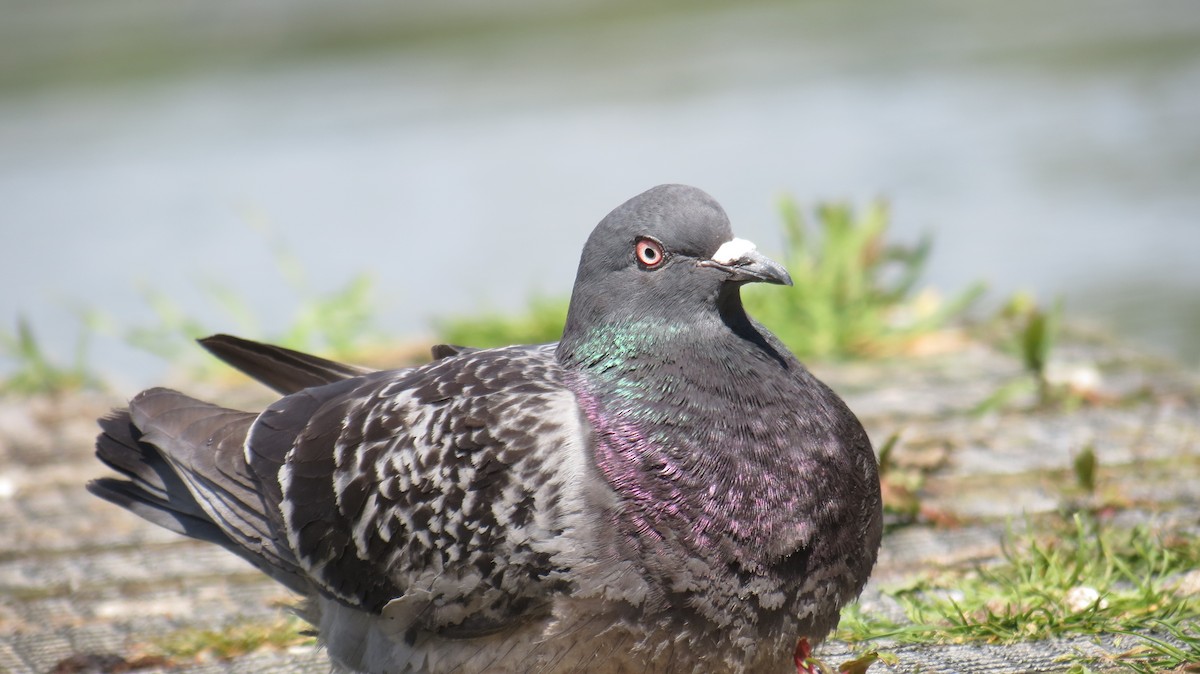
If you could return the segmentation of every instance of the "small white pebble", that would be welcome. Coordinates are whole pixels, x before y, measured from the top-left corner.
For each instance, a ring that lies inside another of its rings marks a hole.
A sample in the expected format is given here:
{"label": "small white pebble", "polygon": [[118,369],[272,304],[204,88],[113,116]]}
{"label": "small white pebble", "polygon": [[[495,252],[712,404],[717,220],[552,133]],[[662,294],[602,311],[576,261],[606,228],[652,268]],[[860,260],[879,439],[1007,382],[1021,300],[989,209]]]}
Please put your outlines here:
{"label": "small white pebble", "polygon": [[15,481],[8,476],[4,475],[0,475],[0,500],[7,500],[11,499],[16,495],[17,487]]}
{"label": "small white pebble", "polygon": [[1175,593],[1181,596],[1188,597],[1200,596],[1200,569],[1195,569],[1183,575],[1175,585],[1174,588]]}
{"label": "small white pebble", "polygon": [[1045,376],[1047,382],[1056,386],[1064,386],[1076,393],[1082,394],[1098,392],[1102,384],[1102,375],[1094,365],[1082,363],[1067,363],[1055,361],[1051,361],[1046,365]]}
{"label": "small white pebble", "polygon": [[1101,599],[1101,594],[1097,589],[1087,586],[1077,586],[1070,589],[1064,597],[1064,602],[1067,608],[1073,613],[1078,613],[1089,609],[1095,606],[1101,609],[1106,609],[1109,603],[1105,600]]}

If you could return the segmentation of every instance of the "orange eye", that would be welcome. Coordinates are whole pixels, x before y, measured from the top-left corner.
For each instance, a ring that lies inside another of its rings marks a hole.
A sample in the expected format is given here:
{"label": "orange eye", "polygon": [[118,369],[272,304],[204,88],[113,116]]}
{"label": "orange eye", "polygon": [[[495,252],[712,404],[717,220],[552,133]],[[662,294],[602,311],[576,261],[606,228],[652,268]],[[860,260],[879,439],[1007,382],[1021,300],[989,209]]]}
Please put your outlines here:
{"label": "orange eye", "polygon": [[635,253],[638,261],[644,268],[653,269],[661,266],[665,259],[665,255],[662,246],[658,241],[648,238],[642,238],[637,240],[635,248]]}

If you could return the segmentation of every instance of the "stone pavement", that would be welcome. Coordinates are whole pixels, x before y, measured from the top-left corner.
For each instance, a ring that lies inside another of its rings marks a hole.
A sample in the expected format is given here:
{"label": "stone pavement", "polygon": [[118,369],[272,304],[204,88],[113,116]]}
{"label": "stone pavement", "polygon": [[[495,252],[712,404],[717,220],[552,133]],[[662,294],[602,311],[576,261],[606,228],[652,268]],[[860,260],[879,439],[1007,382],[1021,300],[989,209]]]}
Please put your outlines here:
{"label": "stone pavement", "polygon": [[[1007,522],[1017,516],[1055,511],[1064,501],[1072,456],[1090,445],[1104,470],[1102,479],[1116,484],[1126,497],[1177,518],[1185,528],[1200,529],[1200,416],[1195,378],[1116,347],[1095,344],[1056,351],[1064,372],[1088,383],[1088,395],[1111,403],[1070,412],[1021,411],[1022,400],[1011,411],[972,416],[968,410],[1022,373],[1016,359],[979,345],[917,360],[820,366],[813,369],[843,395],[862,418],[877,446],[898,432],[893,458],[897,466],[923,474],[919,498],[926,517],[887,534],[876,573],[862,599],[865,610],[894,610],[880,588],[921,570],[996,557]],[[94,419],[120,400],[99,394],[78,394],[58,398],[0,399],[0,673],[33,674],[77,671],[327,673],[331,667],[322,653],[311,645],[262,650],[230,659],[156,657],[156,644],[166,636],[245,623],[277,621],[291,597],[243,561],[211,545],[192,542],[156,528],[85,493],[83,483],[106,472],[92,457]],[[1082,654],[1120,651],[1122,644],[1114,637],[998,646],[879,646],[897,655],[896,665],[872,665],[870,672],[994,672],[1063,671]],[[845,644],[827,643],[817,653],[832,665],[853,655]],[[250,404],[267,398],[240,390],[235,394]],[[180,387],[202,396],[212,393],[186,384]]]}

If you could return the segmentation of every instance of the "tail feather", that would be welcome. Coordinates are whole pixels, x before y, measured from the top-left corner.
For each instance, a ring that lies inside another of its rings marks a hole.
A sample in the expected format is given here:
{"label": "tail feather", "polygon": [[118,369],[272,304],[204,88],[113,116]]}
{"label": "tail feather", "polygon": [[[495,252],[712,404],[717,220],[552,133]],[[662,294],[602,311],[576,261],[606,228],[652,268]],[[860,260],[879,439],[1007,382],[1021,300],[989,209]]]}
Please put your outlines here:
{"label": "tail feather", "polygon": [[200,344],[223,361],[263,384],[284,395],[291,394],[310,387],[319,386],[370,373],[369,369],[345,364],[277,346],[257,342],[223,334],[218,334],[198,340]]}
{"label": "tail feather", "polygon": [[169,501],[159,499],[131,481],[108,478],[101,478],[88,482],[87,488],[92,494],[117,505],[152,523],[176,533],[219,545],[232,550],[232,543],[220,528],[207,519],[194,516],[177,507],[175,500]]}
{"label": "tail feather", "polygon": [[128,482],[107,477],[91,482],[88,486],[89,491],[134,512],[140,516],[175,532],[224,545],[229,538],[208,519],[181,479],[153,447],[140,441],[141,433],[133,424],[127,411],[118,411],[99,420],[102,432],[97,438],[96,455],[102,462],[128,477]]}
{"label": "tail feather", "polygon": [[[96,455],[105,464],[133,480],[139,487],[163,501],[168,501],[173,494],[179,494],[183,484],[153,448],[141,442],[141,432],[133,424],[127,410],[119,410],[101,418],[98,423],[102,430],[96,441]],[[197,505],[193,514],[203,513]],[[186,507],[186,503],[181,503],[180,508]]]}
{"label": "tail feather", "polygon": [[128,412],[119,412],[101,421],[102,432],[97,441],[97,455],[101,460],[130,479],[126,481],[109,478],[90,482],[88,490],[154,523],[176,532],[218,544],[239,555],[296,592],[306,593],[311,589],[298,570],[296,559],[276,529],[259,492],[258,481],[246,463],[242,444],[257,415],[218,407],[160,387],[144,391],[132,400]]}

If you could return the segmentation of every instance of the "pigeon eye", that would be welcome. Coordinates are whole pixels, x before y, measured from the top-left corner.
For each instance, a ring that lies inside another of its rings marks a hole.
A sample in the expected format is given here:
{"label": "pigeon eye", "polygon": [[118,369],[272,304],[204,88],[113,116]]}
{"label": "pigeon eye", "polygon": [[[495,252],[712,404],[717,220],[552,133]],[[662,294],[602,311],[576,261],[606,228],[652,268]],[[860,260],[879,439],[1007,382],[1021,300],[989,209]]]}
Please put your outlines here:
{"label": "pigeon eye", "polygon": [[660,266],[666,258],[661,244],[657,240],[646,238],[642,238],[637,240],[635,248],[635,252],[638,262],[645,268],[650,269],[654,269]]}

